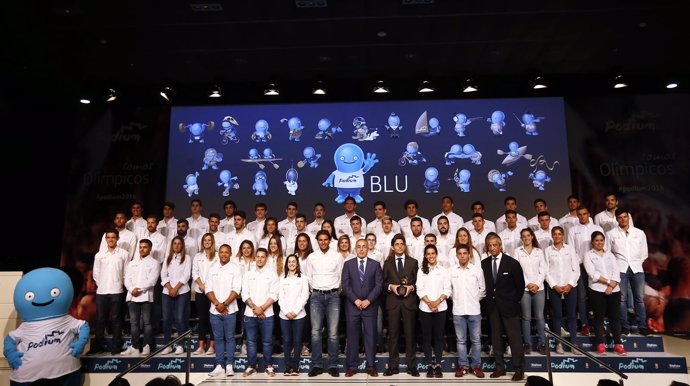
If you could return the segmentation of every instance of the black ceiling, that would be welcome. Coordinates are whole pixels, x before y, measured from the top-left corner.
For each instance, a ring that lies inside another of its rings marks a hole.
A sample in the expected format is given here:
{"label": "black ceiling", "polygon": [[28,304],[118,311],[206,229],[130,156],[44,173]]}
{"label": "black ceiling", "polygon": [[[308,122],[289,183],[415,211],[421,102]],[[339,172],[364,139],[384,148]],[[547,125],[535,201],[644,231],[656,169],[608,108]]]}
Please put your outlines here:
{"label": "black ceiling", "polygon": [[[523,82],[538,71],[557,81],[581,84],[583,79],[605,79],[615,71],[653,83],[672,77],[688,78],[690,58],[685,52],[690,45],[690,35],[687,31],[688,4],[680,1],[518,1],[500,0],[484,1],[436,0],[424,5],[406,4],[408,0],[315,0],[327,4],[321,8],[298,8],[296,0],[175,1],[170,0],[70,1],[21,1],[16,12],[7,12],[5,54],[3,77],[9,82],[47,82],[78,90],[114,87],[159,87],[164,84],[175,84],[181,87],[205,87],[218,82],[226,89],[271,81],[305,84],[319,78],[343,88],[367,84],[382,77],[411,88],[424,77],[457,90],[460,80],[468,76],[510,83]],[[217,11],[194,11],[199,3],[201,8],[221,8]]]}

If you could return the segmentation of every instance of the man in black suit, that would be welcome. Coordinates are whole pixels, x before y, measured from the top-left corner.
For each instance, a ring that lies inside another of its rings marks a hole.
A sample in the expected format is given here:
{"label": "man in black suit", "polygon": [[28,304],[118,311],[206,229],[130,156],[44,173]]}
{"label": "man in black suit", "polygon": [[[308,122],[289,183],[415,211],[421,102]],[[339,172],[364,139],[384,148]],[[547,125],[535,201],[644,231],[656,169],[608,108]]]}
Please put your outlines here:
{"label": "man in black suit", "polygon": [[378,300],[383,289],[382,270],[379,262],[367,257],[368,249],[368,243],[364,238],[356,241],[355,250],[357,258],[348,260],[344,263],[341,280],[343,292],[347,300],[345,306],[347,329],[347,335],[346,378],[355,375],[358,364],[359,342],[360,332],[364,333],[364,343],[367,365],[367,374],[374,377],[378,376],[375,365],[377,331],[376,327],[378,311]]}
{"label": "man in black suit", "polygon": [[420,375],[416,367],[415,342],[415,332],[416,312],[419,301],[415,293],[416,278],[418,270],[418,264],[417,260],[407,255],[405,239],[401,234],[396,234],[391,241],[392,252],[384,263],[383,272],[384,286],[387,292],[385,307],[388,314],[389,334],[389,363],[388,368],[384,373],[384,377],[399,373],[399,347],[400,324],[402,319],[405,341],[405,348],[407,368],[407,373],[416,377]]}
{"label": "man in black suit", "polygon": [[486,285],[486,296],[484,300],[489,317],[496,369],[489,377],[494,378],[506,375],[505,363],[503,358],[504,352],[503,333],[507,335],[511,350],[515,371],[512,380],[517,381],[524,380],[524,354],[523,350],[520,319],[521,311],[520,301],[525,290],[525,283],[522,269],[518,261],[502,252],[501,238],[493,232],[486,236],[486,246],[490,256],[481,262]]}

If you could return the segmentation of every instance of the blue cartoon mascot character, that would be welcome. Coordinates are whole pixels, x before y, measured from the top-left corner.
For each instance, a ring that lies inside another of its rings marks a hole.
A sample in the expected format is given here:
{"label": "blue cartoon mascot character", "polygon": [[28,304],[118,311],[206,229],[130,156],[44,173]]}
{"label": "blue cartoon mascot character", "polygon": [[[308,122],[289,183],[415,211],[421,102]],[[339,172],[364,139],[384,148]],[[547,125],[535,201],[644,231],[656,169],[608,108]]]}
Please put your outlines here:
{"label": "blue cartoon mascot character", "polygon": [[334,156],[334,161],[336,168],[329,176],[322,185],[336,188],[338,195],[334,200],[338,203],[343,203],[348,196],[353,197],[357,203],[361,203],[364,199],[360,194],[361,190],[364,186],[364,174],[368,172],[378,161],[375,153],[367,153],[366,159],[361,148],[355,144],[349,143],[345,143],[336,149]]}
{"label": "blue cartoon mascot character", "polygon": [[39,268],[24,275],[17,284],[14,293],[14,305],[23,323],[5,338],[3,352],[12,370],[10,377],[10,386],[28,385],[39,379],[51,379],[64,386],[81,385],[81,364],[79,357],[83,352],[89,337],[90,328],[86,321],[76,319],[68,314],[69,307],[73,299],[74,289],[69,276],[61,270],[53,268]]}

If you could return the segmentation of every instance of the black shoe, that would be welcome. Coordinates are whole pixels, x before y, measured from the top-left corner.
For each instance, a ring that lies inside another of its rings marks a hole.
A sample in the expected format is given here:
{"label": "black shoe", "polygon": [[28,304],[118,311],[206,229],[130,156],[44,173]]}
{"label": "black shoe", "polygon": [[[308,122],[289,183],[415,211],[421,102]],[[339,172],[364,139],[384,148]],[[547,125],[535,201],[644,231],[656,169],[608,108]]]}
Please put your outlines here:
{"label": "black shoe", "polygon": [[310,377],[314,377],[322,374],[323,373],[323,369],[318,367],[314,367],[309,371],[308,376]]}
{"label": "black shoe", "polygon": [[621,333],[621,335],[628,336],[629,336],[630,332],[630,329],[628,328],[622,328]]}
{"label": "black shoe", "polygon": [[399,370],[398,368],[392,369],[394,368],[387,368],[383,374],[385,376],[391,376],[397,374],[399,374]]}
{"label": "black shoe", "polygon": [[529,344],[525,344],[523,345],[524,353],[525,354],[531,354],[531,345]]}
{"label": "black shoe", "polygon": [[414,377],[419,377],[420,375],[419,371],[414,368],[408,368],[406,372],[410,375]]}
{"label": "black shoe", "polygon": [[99,355],[104,353],[105,352],[103,348],[102,347],[94,346],[90,348],[90,350],[85,354],[88,356]]}
{"label": "black shoe", "polygon": [[547,351],[547,349],[546,345],[542,343],[538,346],[538,350],[541,355],[546,355]]}
{"label": "black shoe", "polygon": [[639,334],[643,336],[647,336],[650,335],[650,331],[646,328],[639,328],[638,331]]}
{"label": "black shoe", "polygon": [[428,365],[427,367],[427,371],[426,376],[428,378],[434,378],[434,369],[432,365]]}
{"label": "black shoe", "polygon": [[443,376],[442,370],[440,365],[437,365],[435,369],[434,374],[435,378],[442,378]]}
{"label": "black shoe", "polygon": [[333,377],[339,377],[339,372],[337,368],[329,368],[327,373]]}
{"label": "black shoe", "polygon": [[284,376],[290,376],[290,375],[292,372],[292,368],[290,366],[286,366],[284,372]]}

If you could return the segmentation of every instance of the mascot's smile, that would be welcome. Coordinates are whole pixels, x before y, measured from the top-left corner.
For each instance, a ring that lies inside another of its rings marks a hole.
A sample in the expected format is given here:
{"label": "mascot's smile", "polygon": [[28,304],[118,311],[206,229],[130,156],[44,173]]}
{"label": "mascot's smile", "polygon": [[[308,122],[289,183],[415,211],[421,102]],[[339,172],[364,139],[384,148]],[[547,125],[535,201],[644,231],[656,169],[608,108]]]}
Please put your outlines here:
{"label": "mascot's smile", "polygon": [[51,300],[47,302],[41,303],[32,302],[31,304],[34,306],[41,307],[49,305],[53,303],[54,301],[54,299],[51,299]]}

